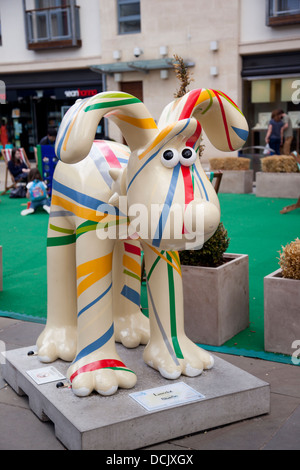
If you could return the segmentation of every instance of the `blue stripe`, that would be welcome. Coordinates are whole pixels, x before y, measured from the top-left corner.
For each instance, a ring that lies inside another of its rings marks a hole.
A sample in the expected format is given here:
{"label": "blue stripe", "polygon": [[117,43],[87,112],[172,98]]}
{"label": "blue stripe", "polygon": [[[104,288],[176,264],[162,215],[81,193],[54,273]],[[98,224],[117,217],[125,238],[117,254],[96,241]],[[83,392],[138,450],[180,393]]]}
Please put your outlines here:
{"label": "blue stripe", "polygon": [[133,177],[128,185],[127,189],[127,193],[131,185],[137,176],[151,160],[155,157],[168,142],[176,137],[183,132],[185,128],[189,125],[190,121],[190,119],[187,119],[187,121],[183,128],[174,136],[173,136],[158,149],[155,153],[151,155],[148,159],[137,172]]}
{"label": "blue stripe", "polygon": [[78,312],[78,317],[87,310],[94,305],[99,301],[108,293],[112,286],[112,282],[109,287],[99,296],[93,301],[86,306]]}
{"label": "blue stripe", "polygon": [[95,341],[83,349],[81,351],[76,357],[74,361],[75,362],[93,352],[99,349],[107,342],[112,338],[114,332],[114,328],[113,323],[111,326],[104,335],[103,335]]}
{"label": "blue stripe", "polygon": [[110,167],[107,162],[98,146],[94,145],[93,145],[89,154],[90,157],[93,161],[102,177],[110,189],[112,185],[113,181],[113,180],[109,174]]}
{"label": "blue stripe", "polygon": [[126,285],[124,285],[123,290],[122,288],[121,295],[122,295],[129,300],[135,304],[139,307],[140,307],[140,295],[138,292]]}
{"label": "blue stripe", "polygon": [[194,168],[197,176],[200,182],[205,193],[206,199],[208,202],[209,200],[208,195],[205,187],[201,177],[195,165],[194,164]]}
{"label": "blue stripe", "polygon": [[232,126],[232,128],[241,139],[245,141],[247,140],[249,132],[247,131],[249,130],[242,129]]}
{"label": "blue stripe", "polygon": [[159,149],[159,150],[149,157],[149,158],[142,166],[137,172],[131,180],[129,184],[128,183],[127,191],[128,191],[131,185],[135,179],[138,175],[151,160],[158,154],[161,149]]}
{"label": "blue stripe", "polygon": [[53,178],[53,182],[52,189],[68,197],[78,203],[86,207],[94,210],[98,210],[100,205],[105,204],[106,213],[112,215],[120,216],[119,209],[105,202],[82,193],[71,188],[59,182]]}
{"label": "blue stripe", "polygon": [[176,188],[180,169],[182,164],[178,163],[173,170],[171,181],[164,205],[156,231],[154,237],[152,241],[152,246],[159,247],[161,239],[168,217],[171,207],[173,201],[174,195]]}
{"label": "blue stripe", "polygon": [[[83,101],[81,101],[79,102],[74,104],[73,107],[74,108],[73,110],[68,117],[68,123],[61,137],[60,136],[59,134],[58,138],[60,139],[56,150],[57,156],[60,160],[60,156],[61,148],[67,132],[68,132],[69,127],[73,117],[79,107],[82,105]],[[87,100],[88,98],[84,99]]]}

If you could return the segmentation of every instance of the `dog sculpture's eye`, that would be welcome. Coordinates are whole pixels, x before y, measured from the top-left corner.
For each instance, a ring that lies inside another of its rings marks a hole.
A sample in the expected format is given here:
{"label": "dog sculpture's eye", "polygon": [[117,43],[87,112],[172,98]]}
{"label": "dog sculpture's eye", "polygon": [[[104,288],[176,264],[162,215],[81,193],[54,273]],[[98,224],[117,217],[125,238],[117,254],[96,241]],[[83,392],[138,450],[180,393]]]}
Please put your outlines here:
{"label": "dog sculpture's eye", "polygon": [[194,149],[189,147],[185,147],[181,152],[180,157],[180,161],[182,165],[186,166],[190,166],[196,161],[197,155]]}
{"label": "dog sculpture's eye", "polygon": [[161,161],[164,166],[168,168],[172,168],[176,166],[178,164],[179,160],[179,155],[177,150],[175,149],[166,149],[161,156]]}

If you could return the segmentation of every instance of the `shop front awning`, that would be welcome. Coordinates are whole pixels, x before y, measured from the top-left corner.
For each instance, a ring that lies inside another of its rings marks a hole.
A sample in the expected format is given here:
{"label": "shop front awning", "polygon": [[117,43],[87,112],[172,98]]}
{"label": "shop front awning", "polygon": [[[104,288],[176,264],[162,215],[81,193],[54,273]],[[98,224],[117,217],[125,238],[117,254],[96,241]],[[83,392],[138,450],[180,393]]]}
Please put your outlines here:
{"label": "shop front awning", "polygon": [[[138,71],[140,72],[147,73],[152,70],[162,70],[171,69],[174,67],[175,59],[169,58],[160,58],[162,59],[142,60],[137,60],[125,62],[116,62],[112,63],[104,64],[91,65],[90,68],[92,71],[100,73],[109,74],[121,73]],[[192,67],[195,65],[192,61],[186,60],[188,61],[184,61],[186,67]]]}

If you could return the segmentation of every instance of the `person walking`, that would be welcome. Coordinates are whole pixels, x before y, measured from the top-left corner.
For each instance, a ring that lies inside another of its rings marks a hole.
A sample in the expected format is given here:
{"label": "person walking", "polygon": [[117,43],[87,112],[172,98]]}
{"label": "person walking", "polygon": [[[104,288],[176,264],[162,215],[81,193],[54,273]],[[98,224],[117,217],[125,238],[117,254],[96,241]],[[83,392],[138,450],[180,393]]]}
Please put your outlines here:
{"label": "person walking", "polygon": [[265,139],[266,144],[269,144],[270,148],[276,153],[274,154],[280,155],[280,146],[282,142],[283,138],[282,128],[284,125],[281,118],[281,110],[277,110],[272,111],[271,119],[269,123],[268,130]]}
{"label": "person walking", "polygon": [[291,145],[293,138],[293,129],[291,120],[287,114],[282,110],[280,110],[282,122],[284,124],[282,128],[283,136],[283,147],[282,151],[283,155],[290,155],[291,149]]}

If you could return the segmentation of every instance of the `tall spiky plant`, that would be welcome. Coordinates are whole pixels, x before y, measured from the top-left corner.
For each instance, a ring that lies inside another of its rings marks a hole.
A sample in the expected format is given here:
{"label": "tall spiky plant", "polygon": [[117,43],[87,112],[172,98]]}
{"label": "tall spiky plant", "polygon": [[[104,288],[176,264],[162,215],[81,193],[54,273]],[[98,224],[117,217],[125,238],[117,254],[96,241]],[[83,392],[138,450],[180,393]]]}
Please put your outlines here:
{"label": "tall spiky plant", "polygon": [[179,56],[175,54],[174,53],[174,58],[176,62],[174,64],[176,75],[180,83],[180,88],[174,93],[174,97],[176,98],[180,98],[186,94],[189,90],[187,88],[194,79],[192,78],[190,73],[184,62],[184,60]]}
{"label": "tall spiky plant", "polygon": [[[193,80],[192,75],[185,64],[183,58],[176,54],[174,54],[174,58],[175,60],[174,64],[173,64],[176,75],[180,83],[180,88],[174,93],[174,97],[176,98],[180,98],[190,91],[188,87],[194,79]],[[200,145],[198,150],[200,158],[203,153],[204,149],[204,145]]]}

